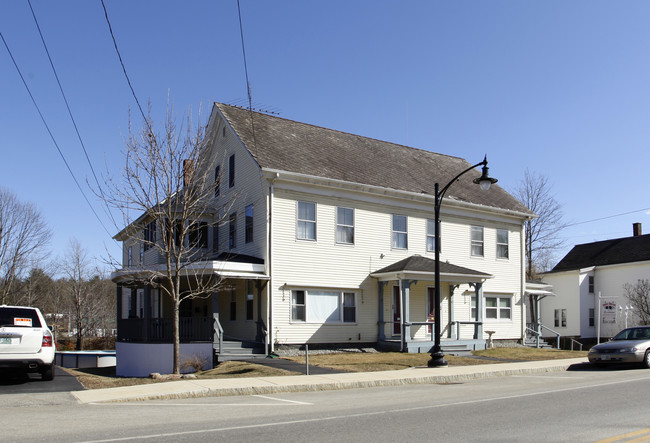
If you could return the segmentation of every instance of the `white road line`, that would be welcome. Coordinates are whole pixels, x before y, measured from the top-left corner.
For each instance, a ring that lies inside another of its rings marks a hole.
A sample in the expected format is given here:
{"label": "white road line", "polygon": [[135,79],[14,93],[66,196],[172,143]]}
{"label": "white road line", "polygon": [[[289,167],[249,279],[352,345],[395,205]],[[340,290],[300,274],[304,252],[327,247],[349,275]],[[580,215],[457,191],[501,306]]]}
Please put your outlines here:
{"label": "white road line", "polygon": [[256,397],[277,401],[286,402],[301,405],[313,405],[313,403],[302,402],[298,401],[283,399],[272,397],[261,395],[254,395],[252,396]]}
{"label": "white road line", "polygon": [[564,379],[584,379],[584,377],[570,376],[554,376],[534,375],[514,375],[511,377],[516,378],[540,378],[545,379],[549,378]]}

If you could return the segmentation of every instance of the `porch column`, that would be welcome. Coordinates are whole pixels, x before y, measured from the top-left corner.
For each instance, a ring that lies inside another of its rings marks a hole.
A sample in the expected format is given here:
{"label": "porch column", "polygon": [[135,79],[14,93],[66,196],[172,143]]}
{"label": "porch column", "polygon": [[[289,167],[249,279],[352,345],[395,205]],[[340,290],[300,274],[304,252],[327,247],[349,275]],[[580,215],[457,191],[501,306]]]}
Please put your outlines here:
{"label": "porch column", "polygon": [[118,322],[122,317],[122,297],[123,289],[122,285],[117,284],[116,289],[116,297],[117,295],[116,304],[116,318]]}
{"label": "porch column", "polygon": [[264,342],[267,333],[267,329],[264,322],[262,314],[262,290],[266,287],[267,283],[266,281],[256,280],[255,283],[257,295],[257,322],[256,320],[257,328],[256,336],[255,340],[258,342]]}
{"label": "porch column", "polygon": [[483,320],[484,322],[483,316],[484,304],[482,283],[474,283],[475,290],[477,303],[477,322],[481,322],[477,326],[475,332],[476,336],[473,338],[478,339],[483,339]]}
{"label": "porch column", "polygon": [[407,343],[411,341],[410,309],[410,286],[417,282],[414,280],[399,279],[401,298],[401,337],[401,352],[408,351],[408,347]]}
{"label": "porch column", "polygon": [[456,339],[456,328],[454,327],[455,317],[454,310],[455,304],[455,300],[453,296],[455,290],[459,285],[450,284],[449,287],[448,317],[448,330],[447,337],[450,339]]}
{"label": "porch column", "polygon": [[144,288],[144,298],[143,302],[144,306],[144,326],[143,337],[145,342],[149,342],[149,335],[151,320],[151,288],[148,284]]}
{"label": "porch column", "polygon": [[380,281],[378,284],[378,341],[385,340],[385,332],[384,309],[384,289],[388,282]]}
{"label": "porch column", "polygon": [[138,315],[137,310],[137,288],[131,288],[130,293],[130,302],[128,318],[137,318]]}

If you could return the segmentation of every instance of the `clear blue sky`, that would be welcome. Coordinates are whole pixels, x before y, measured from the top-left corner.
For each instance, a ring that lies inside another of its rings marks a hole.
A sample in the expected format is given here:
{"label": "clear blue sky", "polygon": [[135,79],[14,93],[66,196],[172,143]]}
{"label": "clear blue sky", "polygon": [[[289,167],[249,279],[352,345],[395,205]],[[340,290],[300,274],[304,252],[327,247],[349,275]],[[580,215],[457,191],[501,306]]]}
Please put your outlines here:
{"label": "clear blue sky", "polygon": [[[241,1],[243,27],[254,106],[279,112],[281,117],[479,161],[487,153],[492,173],[503,187],[511,191],[522,178],[525,169],[547,176],[569,222],[577,223],[608,217],[602,220],[574,225],[563,233],[568,246],[559,253],[558,260],[574,244],[631,235],[633,222],[643,222],[645,232],[650,232],[648,165],[650,158],[650,2],[644,1],[401,1]],[[52,247],[54,256],[63,254],[71,237],[76,237],[92,255],[120,252],[111,236],[118,231],[85,183],[93,178],[49,64],[27,0],[0,1],[0,28],[57,142],[109,232],[97,220],[74,183],[36,111],[4,46],[0,43],[0,185],[37,206],[53,230]],[[244,105],[247,101],[245,77],[236,0],[206,1],[104,0],[129,77],[141,103],[151,100],[156,116],[161,117],[169,93],[179,114],[191,109],[195,115],[201,105],[206,119],[213,101]],[[116,55],[100,0],[31,1],[93,167],[98,174],[121,168],[123,137],[127,133],[128,111],[136,106]]]}

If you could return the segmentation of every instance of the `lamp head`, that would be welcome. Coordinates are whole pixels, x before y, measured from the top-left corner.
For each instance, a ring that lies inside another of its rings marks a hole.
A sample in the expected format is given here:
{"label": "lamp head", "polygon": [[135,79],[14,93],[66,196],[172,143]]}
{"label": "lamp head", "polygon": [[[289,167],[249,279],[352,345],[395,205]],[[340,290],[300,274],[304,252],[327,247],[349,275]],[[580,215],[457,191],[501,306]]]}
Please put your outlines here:
{"label": "lamp head", "polygon": [[497,179],[489,177],[488,171],[489,169],[487,165],[487,157],[485,156],[484,158],[481,177],[474,179],[473,182],[480,185],[483,190],[489,190],[492,184],[497,183]]}

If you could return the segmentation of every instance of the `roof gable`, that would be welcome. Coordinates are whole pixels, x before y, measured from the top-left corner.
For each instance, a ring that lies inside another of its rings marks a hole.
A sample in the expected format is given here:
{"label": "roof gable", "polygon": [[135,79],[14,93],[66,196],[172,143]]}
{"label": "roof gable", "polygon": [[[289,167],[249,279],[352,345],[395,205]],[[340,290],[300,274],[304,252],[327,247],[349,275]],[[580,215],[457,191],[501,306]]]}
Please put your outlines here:
{"label": "roof gable", "polygon": [[[436,181],[442,185],[452,180],[457,174],[471,166],[466,160],[459,158],[324,128],[247,110],[216,102],[215,106],[224,117],[261,168],[295,173],[416,193],[435,194],[434,185]],[[532,212],[497,184],[487,192],[483,191],[471,181],[481,175],[477,169],[464,175],[456,186],[451,187],[447,193],[446,198],[522,213],[533,216]]]}
{"label": "roof gable", "polygon": [[622,238],[577,245],[553,268],[551,272],[557,272],[571,270],[576,270],[593,266],[601,266],[646,261],[650,261],[650,234],[644,235]]}

